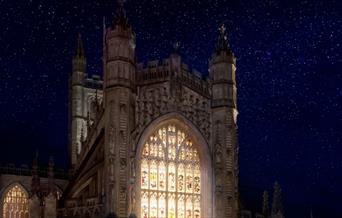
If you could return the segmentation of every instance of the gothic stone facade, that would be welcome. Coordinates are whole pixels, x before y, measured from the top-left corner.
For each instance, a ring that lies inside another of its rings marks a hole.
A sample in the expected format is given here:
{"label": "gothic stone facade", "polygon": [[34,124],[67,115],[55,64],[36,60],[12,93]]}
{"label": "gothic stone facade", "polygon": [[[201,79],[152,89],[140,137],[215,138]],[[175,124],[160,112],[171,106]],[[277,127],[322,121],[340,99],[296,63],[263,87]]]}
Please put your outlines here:
{"label": "gothic stone facade", "polygon": [[[104,29],[103,58],[104,76],[103,81],[97,78],[89,78],[86,73],[86,61],[82,42],[79,37],[76,53],[73,60],[73,71],[71,79],[70,124],[70,157],[74,175],[64,193],[58,209],[58,217],[105,217],[109,216],[120,217],[153,217],[152,199],[145,204],[149,205],[145,208],[142,194],[143,187],[142,156],[147,142],[156,132],[166,126],[175,126],[183,131],[194,146],[194,154],[198,155],[198,166],[200,170],[200,187],[196,195],[200,201],[197,211],[188,211],[194,217],[236,218],[238,213],[238,163],[236,85],[235,75],[236,60],[231,50],[223,26],[220,30],[218,41],[209,64],[209,78],[204,78],[196,71],[191,71],[176,51],[163,61],[150,61],[147,65],[136,63],[135,48],[135,35],[122,7],[119,7],[113,26]],[[171,198],[177,202],[178,194],[169,192],[165,188],[166,198],[165,210],[160,207],[157,211],[164,217],[181,217],[181,206],[176,203],[170,206]],[[149,181],[152,185],[153,176],[151,168]],[[171,176],[167,182],[171,184]]]}

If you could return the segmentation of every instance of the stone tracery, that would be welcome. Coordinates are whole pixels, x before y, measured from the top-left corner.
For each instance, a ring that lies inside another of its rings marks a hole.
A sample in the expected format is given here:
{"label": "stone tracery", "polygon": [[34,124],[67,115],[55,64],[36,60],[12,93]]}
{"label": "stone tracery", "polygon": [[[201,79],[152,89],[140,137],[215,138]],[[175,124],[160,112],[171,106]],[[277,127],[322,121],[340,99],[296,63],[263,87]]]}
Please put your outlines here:
{"label": "stone tracery", "polygon": [[201,214],[201,209],[200,205],[201,197],[201,187],[200,164],[199,155],[197,150],[190,137],[175,125],[171,124],[162,127],[151,135],[145,143],[142,153],[141,172],[141,218],[154,218],[173,217],[184,218],[189,217],[200,218]]}
{"label": "stone tracery", "polygon": [[3,200],[3,218],[27,218],[29,217],[29,213],[28,194],[18,185],[16,185],[10,189],[9,190],[5,196]]}

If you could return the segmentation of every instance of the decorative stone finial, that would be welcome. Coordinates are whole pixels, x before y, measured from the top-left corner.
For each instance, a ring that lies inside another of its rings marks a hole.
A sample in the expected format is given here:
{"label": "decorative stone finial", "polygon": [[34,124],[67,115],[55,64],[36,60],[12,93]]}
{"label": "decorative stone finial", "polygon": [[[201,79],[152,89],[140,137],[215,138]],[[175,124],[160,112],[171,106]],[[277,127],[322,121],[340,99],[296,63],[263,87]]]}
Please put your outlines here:
{"label": "decorative stone finial", "polygon": [[224,24],[222,24],[219,28],[219,35],[218,40],[216,46],[216,53],[219,54],[221,52],[227,52],[229,54],[233,53],[230,47],[228,39],[226,35],[226,28]]}
{"label": "decorative stone finial", "polygon": [[75,57],[82,58],[86,57],[85,56],[84,48],[81,34],[79,32],[76,46]]}
{"label": "decorative stone finial", "polygon": [[118,8],[117,7],[116,14],[115,25],[119,25],[125,29],[129,28],[130,26],[128,22],[128,20],[126,16],[126,12],[124,8],[124,2],[125,4],[126,0],[117,0],[117,4]]}
{"label": "decorative stone finial", "polygon": [[225,35],[226,28],[224,24],[222,24],[219,28],[220,33],[224,35]]}
{"label": "decorative stone finial", "polygon": [[179,53],[180,47],[181,47],[181,43],[178,41],[173,44],[174,52],[175,53]]}

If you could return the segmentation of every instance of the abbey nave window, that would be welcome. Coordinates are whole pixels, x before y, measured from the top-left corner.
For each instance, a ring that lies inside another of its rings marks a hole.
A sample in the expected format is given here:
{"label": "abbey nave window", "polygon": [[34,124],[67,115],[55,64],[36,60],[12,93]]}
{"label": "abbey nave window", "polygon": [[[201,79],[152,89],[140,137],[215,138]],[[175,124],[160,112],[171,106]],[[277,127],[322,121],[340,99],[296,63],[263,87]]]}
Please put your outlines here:
{"label": "abbey nave window", "polygon": [[29,217],[28,202],[28,196],[26,192],[20,187],[16,185],[10,189],[6,194],[3,200],[3,218],[27,218]]}
{"label": "abbey nave window", "polygon": [[141,163],[141,218],[200,218],[201,214],[200,204],[201,198],[201,183],[199,157],[198,152],[189,136],[174,125],[168,125],[161,128],[151,135],[144,145]]}

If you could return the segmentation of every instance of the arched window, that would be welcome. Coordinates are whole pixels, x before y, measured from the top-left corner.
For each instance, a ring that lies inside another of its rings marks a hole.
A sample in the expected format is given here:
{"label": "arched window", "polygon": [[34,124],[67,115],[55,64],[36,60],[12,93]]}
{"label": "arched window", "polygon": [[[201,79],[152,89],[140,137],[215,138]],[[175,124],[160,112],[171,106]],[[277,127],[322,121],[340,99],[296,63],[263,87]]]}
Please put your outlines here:
{"label": "arched window", "polygon": [[19,185],[15,185],[10,189],[8,191],[5,195],[3,199],[3,217],[6,218],[27,218],[29,217],[29,213],[28,196],[26,192]]}
{"label": "arched window", "polygon": [[198,152],[191,139],[191,137],[175,125],[171,124],[162,127],[149,136],[144,145],[142,153],[141,168],[141,218],[201,218],[201,183],[200,164]]}

